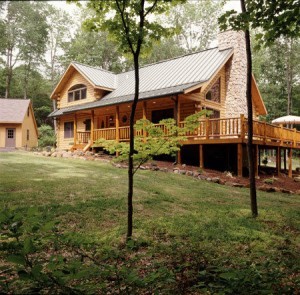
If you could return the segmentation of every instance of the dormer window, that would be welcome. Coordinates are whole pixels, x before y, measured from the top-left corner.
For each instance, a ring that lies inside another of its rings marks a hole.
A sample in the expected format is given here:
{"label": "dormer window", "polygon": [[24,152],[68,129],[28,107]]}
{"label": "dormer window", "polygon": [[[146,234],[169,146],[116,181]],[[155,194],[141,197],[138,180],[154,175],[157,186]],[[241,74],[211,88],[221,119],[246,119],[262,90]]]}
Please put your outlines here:
{"label": "dormer window", "polygon": [[81,100],[86,98],[87,93],[87,89],[86,85],[82,84],[77,84],[73,86],[68,90],[68,102],[71,102]]}

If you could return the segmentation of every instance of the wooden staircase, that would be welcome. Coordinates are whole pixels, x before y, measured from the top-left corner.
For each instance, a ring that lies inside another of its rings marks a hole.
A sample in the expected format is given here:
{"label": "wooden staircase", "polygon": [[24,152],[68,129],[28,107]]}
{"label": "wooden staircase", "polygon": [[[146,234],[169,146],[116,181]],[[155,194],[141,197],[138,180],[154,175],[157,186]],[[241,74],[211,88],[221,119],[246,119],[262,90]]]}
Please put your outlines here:
{"label": "wooden staircase", "polygon": [[87,142],[89,143],[78,143],[73,145],[71,149],[71,151],[79,150],[80,151],[86,152],[91,146],[91,142]]}

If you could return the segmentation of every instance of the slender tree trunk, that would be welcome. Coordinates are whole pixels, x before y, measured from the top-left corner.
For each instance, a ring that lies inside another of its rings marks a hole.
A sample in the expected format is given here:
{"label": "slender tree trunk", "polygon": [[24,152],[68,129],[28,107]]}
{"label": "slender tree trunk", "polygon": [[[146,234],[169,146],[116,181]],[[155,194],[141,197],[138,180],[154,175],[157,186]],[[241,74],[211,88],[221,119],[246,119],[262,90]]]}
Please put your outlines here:
{"label": "slender tree trunk", "polygon": [[7,48],[7,53],[6,70],[6,84],[5,97],[6,99],[10,97],[10,92],[12,76],[12,50],[10,47],[8,50]]}
{"label": "slender tree trunk", "polygon": [[[256,186],[254,166],[253,143],[253,119],[252,96],[251,86],[252,80],[252,60],[251,51],[250,36],[249,29],[246,29],[245,32],[246,51],[247,57],[247,87],[246,94],[247,98],[248,120],[248,135],[247,148],[249,168],[250,192],[251,210],[253,218],[258,216],[257,200],[256,191]],[[241,4],[242,12],[246,12],[245,0],[241,0]]]}
{"label": "slender tree trunk", "polygon": [[293,77],[293,65],[291,59],[292,59],[291,56],[293,53],[293,40],[291,39],[292,40],[287,40],[287,64],[286,74],[287,88],[287,115],[289,115],[291,114],[292,106],[292,95]]}
{"label": "slender tree trunk", "polygon": [[128,212],[127,235],[127,240],[130,240],[132,238],[133,222],[133,184],[134,168],[133,164],[134,146],[134,125],[135,113],[138,101],[139,91],[139,58],[138,54],[135,54],[134,57],[135,80],[135,91],[134,100],[131,107],[130,124],[130,139],[129,146],[130,144],[128,163]]}

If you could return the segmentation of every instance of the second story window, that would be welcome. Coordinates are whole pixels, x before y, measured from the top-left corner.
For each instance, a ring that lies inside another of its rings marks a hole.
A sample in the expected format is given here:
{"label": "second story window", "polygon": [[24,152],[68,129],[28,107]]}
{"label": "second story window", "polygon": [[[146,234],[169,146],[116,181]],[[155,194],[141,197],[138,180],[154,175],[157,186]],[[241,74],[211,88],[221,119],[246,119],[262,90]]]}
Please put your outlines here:
{"label": "second story window", "polygon": [[82,84],[78,84],[73,86],[68,90],[68,102],[71,102],[81,100],[86,98],[87,93],[87,89],[86,85]]}

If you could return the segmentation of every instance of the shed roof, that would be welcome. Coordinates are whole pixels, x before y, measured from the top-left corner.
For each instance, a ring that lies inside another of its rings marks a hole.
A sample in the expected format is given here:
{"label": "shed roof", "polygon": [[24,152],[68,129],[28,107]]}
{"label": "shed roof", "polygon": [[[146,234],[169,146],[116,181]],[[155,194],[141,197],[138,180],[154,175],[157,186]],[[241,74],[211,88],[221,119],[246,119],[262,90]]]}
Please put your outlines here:
{"label": "shed roof", "polygon": [[6,99],[0,98],[0,123],[22,123],[24,119],[26,113],[30,104],[30,100],[26,99]]}
{"label": "shed roof", "polygon": [[[151,64],[140,68],[140,86],[139,99],[146,99],[182,93],[187,89],[196,85],[200,85],[205,82],[211,79],[221,66],[232,56],[233,52],[232,48],[221,50],[214,48],[182,56],[172,59]],[[135,78],[134,71],[130,71],[118,74],[114,74],[100,69],[76,63],[72,63],[72,65],[88,79],[92,84],[100,86],[101,83],[112,90],[111,92],[98,101],[78,105],[78,106],[69,107],[54,111],[50,116],[58,116],[62,114],[79,110],[87,109],[129,102],[133,100],[135,85]],[[51,96],[53,99],[55,90]],[[67,70],[64,75],[67,75]]]}

